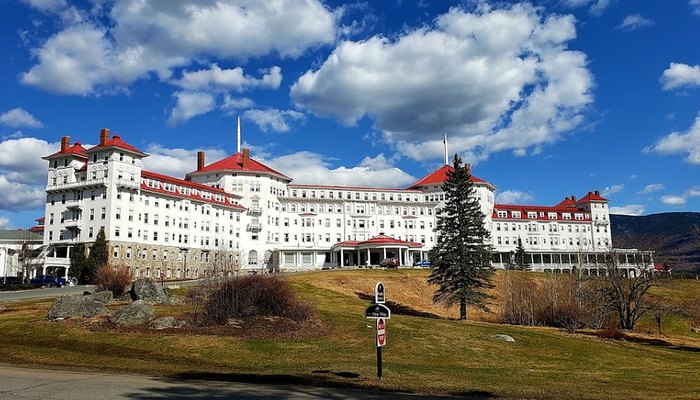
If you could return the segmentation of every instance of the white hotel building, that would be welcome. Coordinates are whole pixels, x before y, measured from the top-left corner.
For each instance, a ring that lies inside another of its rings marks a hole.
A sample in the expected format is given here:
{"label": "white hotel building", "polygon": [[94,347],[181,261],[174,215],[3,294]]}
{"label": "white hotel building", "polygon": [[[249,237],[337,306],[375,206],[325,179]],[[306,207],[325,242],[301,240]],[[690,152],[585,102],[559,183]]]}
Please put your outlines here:
{"label": "white hotel building", "polygon": [[[251,158],[247,148],[207,165],[203,151],[198,154],[194,170],[181,179],[143,170],[141,161],[148,155],[102,128],[98,145],[88,149],[64,136],[58,151],[43,158],[49,162],[44,233],[44,273],[66,273],[72,245],[93,242],[99,230],[104,229],[109,244],[112,264],[128,266],[134,275],[171,278],[200,277],[211,273],[213,266],[234,265],[244,271],[281,271],[376,265],[388,258],[397,258],[403,266],[426,258],[435,243],[436,214],[445,201],[441,186],[450,167],[446,165],[406,188],[383,188],[293,184],[291,178]],[[612,244],[607,201],[596,192],[589,192],[580,199],[569,197],[553,207],[494,204],[495,185],[472,176],[494,249],[493,266],[502,268],[510,264],[519,238],[534,270],[568,272],[575,266],[596,270]]]}

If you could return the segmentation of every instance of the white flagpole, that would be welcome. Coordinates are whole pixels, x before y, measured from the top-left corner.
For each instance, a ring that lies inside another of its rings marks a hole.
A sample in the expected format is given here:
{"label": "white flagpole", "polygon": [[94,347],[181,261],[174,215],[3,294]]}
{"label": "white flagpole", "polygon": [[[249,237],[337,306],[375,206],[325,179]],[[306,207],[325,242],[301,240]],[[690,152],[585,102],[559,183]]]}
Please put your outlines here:
{"label": "white flagpole", "polygon": [[237,152],[240,153],[241,151],[241,134],[240,117],[238,117],[237,120]]}
{"label": "white flagpole", "polygon": [[447,138],[447,134],[445,132],[443,141],[444,147],[444,151],[445,165],[449,165],[448,150]]}

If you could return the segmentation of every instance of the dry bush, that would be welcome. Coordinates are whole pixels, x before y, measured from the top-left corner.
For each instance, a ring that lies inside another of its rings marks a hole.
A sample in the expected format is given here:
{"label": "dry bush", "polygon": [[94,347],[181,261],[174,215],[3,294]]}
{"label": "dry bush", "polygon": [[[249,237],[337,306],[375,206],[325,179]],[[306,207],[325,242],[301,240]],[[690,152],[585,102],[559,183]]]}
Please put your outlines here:
{"label": "dry bush", "polygon": [[196,303],[200,301],[199,305],[194,307],[193,314],[193,319],[196,324],[205,326],[226,324],[230,319],[241,319],[253,317],[282,317],[298,322],[309,320],[314,317],[313,309],[309,304],[299,301],[288,282],[284,279],[276,276],[250,275],[223,280],[212,281],[196,290],[189,296]]}
{"label": "dry bush", "polygon": [[509,271],[502,285],[503,291],[503,306],[501,318],[501,322],[509,324],[530,326],[539,324],[537,317],[539,308],[538,295],[538,286],[534,278],[523,273]]}
{"label": "dry bush", "polygon": [[618,340],[622,340],[626,338],[625,333],[620,330],[617,326],[613,326],[608,328],[601,330],[597,332],[597,336],[604,339]]}
{"label": "dry bush", "polygon": [[125,294],[131,282],[131,276],[126,267],[122,266],[113,267],[107,264],[99,268],[96,272],[94,280],[95,283],[100,290],[108,290],[112,292],[115,298],[119,297]]}

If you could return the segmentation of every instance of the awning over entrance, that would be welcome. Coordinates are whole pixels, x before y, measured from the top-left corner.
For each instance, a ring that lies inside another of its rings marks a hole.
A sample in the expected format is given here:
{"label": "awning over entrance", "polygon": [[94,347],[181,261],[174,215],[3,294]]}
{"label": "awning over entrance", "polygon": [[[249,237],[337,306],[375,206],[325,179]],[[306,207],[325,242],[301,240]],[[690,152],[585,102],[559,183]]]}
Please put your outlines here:
{"label": "awning over entrance", "polygon": [[381,265],[384,260],[391,259],[396,259],[399,265],[410,265],[413,261],[411,251],[417,250],[419,258],[424,254],[419,250],[423,247],[422,243],[404,241],[384,234],[381,234],[364,241],[350,241],[338,242],[331,247],[331,251],[334,259],[336,259],[339,266],[352,265],[362,266],[365,265]]}

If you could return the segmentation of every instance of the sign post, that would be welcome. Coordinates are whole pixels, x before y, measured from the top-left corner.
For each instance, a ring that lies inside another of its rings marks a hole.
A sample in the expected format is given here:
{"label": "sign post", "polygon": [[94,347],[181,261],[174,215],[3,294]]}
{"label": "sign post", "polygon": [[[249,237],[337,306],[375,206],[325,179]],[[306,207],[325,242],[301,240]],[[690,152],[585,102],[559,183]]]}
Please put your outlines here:
{"label": "sign post", "polygon": [[365,311],[365,317],[369,319],[376,319],[376,342],[375,340],[377,356],[377,375],[380,380],[382,379],[382,349],[386,344],[386,320],[391,319],[391,311],[385,304],[385,292],[383,283],[378,282],[375,287],[375,303],[369,306]]}

